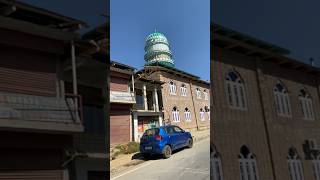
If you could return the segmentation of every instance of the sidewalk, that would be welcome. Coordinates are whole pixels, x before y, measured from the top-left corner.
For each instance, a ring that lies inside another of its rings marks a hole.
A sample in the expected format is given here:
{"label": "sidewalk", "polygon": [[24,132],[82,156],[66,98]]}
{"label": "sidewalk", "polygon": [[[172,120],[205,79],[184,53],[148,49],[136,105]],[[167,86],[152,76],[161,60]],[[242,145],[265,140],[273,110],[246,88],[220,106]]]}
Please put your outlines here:
{"label": "sidewalk", "polygon": [[[124,154],[120,155],[115,159],[111,161],[110,162],[110,175],[112,176],[119,173],[124,171],[130,167],[131,167],[142,163],[146,161],[141,157],[140,157],[139,153],[135,153],[131,154]],[[194,141],[194,143],[198,142],[202,140],[210,137],[210,130],[208,129],[204,130],[198,131],[192,131],[191,133],[193,137]],[[209,159],[209,154],[208,157]]]}

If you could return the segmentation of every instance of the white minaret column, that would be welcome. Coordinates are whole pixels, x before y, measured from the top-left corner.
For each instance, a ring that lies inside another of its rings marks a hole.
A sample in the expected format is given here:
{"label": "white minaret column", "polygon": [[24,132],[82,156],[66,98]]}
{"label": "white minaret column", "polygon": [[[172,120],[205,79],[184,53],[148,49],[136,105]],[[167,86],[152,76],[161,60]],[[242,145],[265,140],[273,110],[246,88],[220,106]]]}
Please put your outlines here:
{"label": "white minaret column", "polygon": [[158,112],[159,111],[159,107],[158,98],[157,88],[155,86],[154,91],[154,95],[155,107],[155,111]]}
{"label": "white minaret column", "polygon": [[134,113],[133,114],[133,133],[134,141],[137,142],[139,141],[138,134],[138,117],[136,112]]}
{"label": "white minaret column", "polygon": [[144,105],[144,109],[147,110],[148,110],[147,97],[146,84],[143,84],[143,93]]}

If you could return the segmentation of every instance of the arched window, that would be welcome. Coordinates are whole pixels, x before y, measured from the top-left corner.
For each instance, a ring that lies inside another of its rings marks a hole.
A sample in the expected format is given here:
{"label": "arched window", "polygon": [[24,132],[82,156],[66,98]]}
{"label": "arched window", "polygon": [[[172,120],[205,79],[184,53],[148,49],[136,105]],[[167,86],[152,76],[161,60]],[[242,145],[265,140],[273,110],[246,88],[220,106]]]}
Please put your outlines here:
{"label": "arched window", "polygon": [[213,147],[212,151],[210,153],[210,163],[211,161],[210,169],[211,179],[214,180],[223,180],[223,176],[221,160],[220,154],[217,152],[215,147]]}
{"label": "arched window", "polygon": [[208,94],[206,90],[205,89],[203,93],[204,95],[204,99],[207,100],[208,100]]}
{"label": "arched window", "polygon": [[318,156],[313,156],[312,159],[312,163],[313,169],[315,180],[320,180],[320,155],[316,155]]}
{"label": "arched window", "polygon": [[247,108],[245,95],[244,84],[243,80],[240,77],[236,72],[233,71],[229,73],[228,74],[226,78],[226,92],[229,105],[229,106],[233,108],[245,110]]}
{"label": "arched window", "polygon": [[205,120],[205,113],[203,109],[201,107],[200,110],[200,120],[203,121]]}
{"label": "arched window", "polygon": [[207,105],[206,107],[205,105],[205,112],[206,112],[208,116],[208,120],[210,120],[210,110]]}
{"label": "arched window", "polygon": [[278,115],[283,116],[287,116],[285,117],[291,116],[291,109],[289,97],[288,92],[284,85],[282,83],[278,82],[274,88],[274,93],[277,110]]}
{"label": "arched window", "polygon": [[182,84],[180,88],[181,92],[181,96],[187,96],[187,89],[185,85],[186,84]]}
{"label": "arched window", "polygon": [[313,105],[312,100],[310,96],[306,91],[305,89],[301,89],[299,95],[299,100],[301,107],[304,118],[304,119],[309,120],[314,120],[314,116]]}
{"label": "arched window", "polygon": [[172,113],[173,122],[180,122],[180,117],[178,108],[175,106],[174,108],[173,106]]}
{"label": "arched window", "polygon": [[191,121],[191,113],[189,109],[187,108],[186,107],[184,112],[185,116],[185,121]]}
{"label": "arched window", "polygon": [[176,86],[173,81],[170,81],[169,84],[169,93],[172,95],[176,95]]}
{"label": "arched window", "polygon": [[302,168],[302,164],[297,152],[295,148],[290,148],[288,154],[287,158],[289,170],[290,178],[292,180],[304,180],[304,177]]}
{"label": "arched window", "polygon": [[198,88],[196,88],[196,93],[197,99],[201,99],[202,98],[201,95],[201,90]]}
{"label": "arched window", "polygon": [[251,153],[247,146],[242,146],[240,150],[239,158],[240,174],[241,180],[259,180],[259,177],[258,172],[256,159],[255,155]]}

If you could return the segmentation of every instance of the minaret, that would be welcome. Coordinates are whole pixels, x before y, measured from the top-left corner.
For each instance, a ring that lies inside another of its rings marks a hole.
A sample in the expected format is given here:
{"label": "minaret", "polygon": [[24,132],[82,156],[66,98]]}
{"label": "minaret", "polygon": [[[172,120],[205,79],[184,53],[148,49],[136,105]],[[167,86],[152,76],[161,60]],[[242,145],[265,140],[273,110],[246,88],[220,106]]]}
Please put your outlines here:
{"label": "minaret", "polygon": [[170,50],[170,46],[167,39],[164,35],[164,34],[157,32],[155,28],[155,32],[151,34],[146,38],[145,49],[145,53],[144,58],[146,62],[145,65],[164,65],[172,67],[174,67],[174,61],[172,58],[172,54]]}

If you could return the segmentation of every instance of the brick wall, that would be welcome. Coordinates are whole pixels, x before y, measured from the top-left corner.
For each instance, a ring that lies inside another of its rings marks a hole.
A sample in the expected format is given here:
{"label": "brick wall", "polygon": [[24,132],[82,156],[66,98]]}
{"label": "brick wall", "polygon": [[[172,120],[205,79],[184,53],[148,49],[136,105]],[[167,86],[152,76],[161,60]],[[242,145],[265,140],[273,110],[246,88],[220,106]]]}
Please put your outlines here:
{"label": "brick wall", "polygon": [[[197,129],[197,122],[200,129],[205,129],[209,128],[210,124],[209,118],[207,113],[205,113],[205,117],[204,121],[200,121],[200,108],[204,108],[206,106],[211,107],[209,106],[210,98],[209,92],[209,87],[210,86],[198,83],[194,83],[192,80],[164,72],[158,72],[158,76],[161,81],[166,82],[162,86],[162,96],[164,111],[164,119],[170,119],[172,123],[172,107],[173,108],[175,106],[179,108],[180,114],[180,122],[173,123],[181,127],[189,130],[193,130]],[[205,89],[208,94],[208,100],[204,100],[204,96],[202,99],[196,99],[196,95],[195,88],[198,87],[202,90],[202,93]],[[172,81],[176,84],[177,94],[173,95],[169,94],[169,82]],[[190,110],[191,114],[191,121],[185,121],[185,117],[184,113],[186,106]],[[187,89],[187,96],[181,96],[180,88],[183,83]],[[192,87],[192,92],[191,90]]]}
{"label": "brick wall", "polygon": [[[309,139],[315,139],[319,144],[320,111],[318,83],[316,77],[301,71],[293,70],[283,67],[271,62],[261,61],[259,77],[257,71],[257,59],[252,58],[228,51],[220,49],[216,47],[213,52],[214,56],[211,62],[211,79],[213,98],[211,134],[211,143],[215,145],[221,156],[224,175],[225,180],[239,179],[240,175],[238,157],[241,145],[247,145],[251,151],[256,155],[260,180],[266,179],[274,179],[272,175],[272,171],[271,156],[274,163],[275,174],[277,180],[290,179],[289,174],[287,160],[288,151],[290,147],[295,147],[302,161],[304,174],[304,179],[314,179],[313,175],[313,171],[310,160],[304,160],[304,155],[302,147],[304,140]],[[248,110],[235,110],[229,107],[226,96],[225,80],[226,74],[231,70],[236,70],[244,81]],[[274,98],[273,89],[276,84],[280,80],[287,87],[292,111],[292,117],[281,117],[277,115]],[[315,117],[314,121],[304,120],[301,108],[298,99],[299,90],[304,87],[309,92],[312,98]],[[267,137],[270,137],[270,150],[267,141]],[[259,100],[261,95],[263,101]],[[265,116],[262,115],[264,110]],[[261,91],[259,88],[260,83]],[[264,123],[265,120],[267,127]]]}

